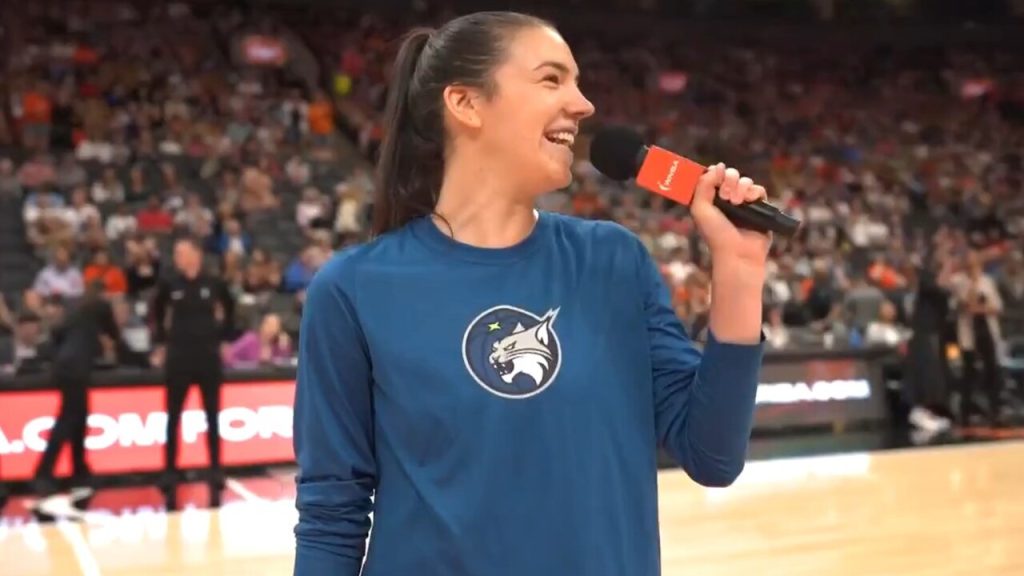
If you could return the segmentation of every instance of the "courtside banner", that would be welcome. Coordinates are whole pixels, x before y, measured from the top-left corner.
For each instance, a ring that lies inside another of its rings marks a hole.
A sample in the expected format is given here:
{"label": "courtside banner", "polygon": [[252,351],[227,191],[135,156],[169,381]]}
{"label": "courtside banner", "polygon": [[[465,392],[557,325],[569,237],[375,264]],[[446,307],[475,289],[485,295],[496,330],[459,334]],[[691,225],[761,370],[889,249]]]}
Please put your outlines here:
{"label": "courtside banner", "polygon": [[[117,388],[95,388],[90,391],[90,411],[86,444],[87,458],[94,473],[107,474],[161,471],[164,467],[164,449],[167,419],[164,388],[155,385]],[[225,383],[222,390],[222,403],[219,420],[222,439],[222,463],[228,467],[293,462],[292,427],[294,380],[281,381]],[[60,405],[60,394],[54,390],[0,392],[0,480],[13,481],[30,479],[41,456]],[[198,389],[192,386],[186,399],[180,430],[179,468],[207,467],[206,433],[207,427]],[[70,452],[65,446],[58,460],[56,474],[64,476],[70,473]]]}
{"label": "courtside banner", "polygon": [[867,359],[853,358],[805,359],[792,362],[769,362],[762,366],[760,383],[757,394],[754,427],[754,431],[861,424],[883,421],[889,416],[879,363]]}
{"label": "courtside banner", "polygon": [[[763,365],[757,394],[754,431],[779,430],[881,421],[888,417],[884,389],[876,361],[857,358],[801,359],[788,362],[769,361]],[[166,417],[162,386],[97,387],[90,391],[91,410],[86,444],[88,461],[96,474],[113,474],[162,471]],[[291,379],[224,383],[220,421],[223,460],[225,466],[244,466],[293,462],[292,421],[295,383]],[[56,390],[0,391],[0,481],[30,480],[45,446],[61,401]],[[207,427],[198,389],[192,386],[186,399],[180,430],[179,468],[199,468],[207,466],[206,433]],[[66,446],[57,462],[57,475],[70,474],[70,453]]]}

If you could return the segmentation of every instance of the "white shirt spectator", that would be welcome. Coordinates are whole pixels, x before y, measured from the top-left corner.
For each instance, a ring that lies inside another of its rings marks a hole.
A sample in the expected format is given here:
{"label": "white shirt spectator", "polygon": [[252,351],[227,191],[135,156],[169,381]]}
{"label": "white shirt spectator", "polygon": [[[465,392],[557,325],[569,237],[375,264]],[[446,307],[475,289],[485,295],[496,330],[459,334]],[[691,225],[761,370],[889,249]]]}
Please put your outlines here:
{"label": "white shirt spectator", "polygon": [[107,183],[102,180],[98,180],[93,185],[91,189],[91,199],[98,204],[123,202],[125,194],[124,186],[119,180],[112,183]]}
{"label": "white shirt spectator", "polygon": [[51,217],[65,214],[63,210],[65,203],[64,198],[58,194],[50,193],[44,193],[48,200],[43,203],[39,203],[39,197],[44,194],[38,193],[32,193],[26,200],[23,206],[23,221],[27,224],[33,224],[43,216]]}
{"label": "white shirt spectator", "polygon": [[894,347],[900,344],[909,337],[909,334],[896,325],[881,321],[872,321],[867,327],[865,334],[865,342],[870,345],[880,345]]}
{"label": "white shirt spectator", "polygon": [[85,223],[91,218],[95,218],[102,221],[102,217],[97,207],[89,203],[79,206],[69,206],[65,212],[65,218],[69,223],[74,231],[77,233],[83,230]]}
{"label": "white shirt spectator", "polygon": [[336,232],[344,234],[353,234],[361,232],[362,226],[360,221],[361,203],[356,198],[345,198],[339,202],[336,215],[335,226]]}
{"label": "white shirt spectator", "polygon": [[62,270],[52,264],[46,266],[37,274],[33,286],[34,291],[45,297],[56,295],[67,297],[77,297],[82,295],[84,291],[84,282],[80,271],[72,266],[68,266]]}
{"label": "white shirt spectator", "polygon": [[134,233],[137,229],[137,222],[136,217],[132,214],[114,214],[108,217],[105,227],[105,232],[108,239],[112,241],[116,241],[127,235]]}
{"label": "white shirt spectator", "polygon": [[324,204],[317,189],[312,187],[308,187],[303,190],[302,199],[296,204],[295,213],[295,218],[298,225],[303,228],[309,227],[313,220],[324,216]]}
{"label": "white shirt spectator", "polygon": [[113,161],[115,154],[114,146],[110,142],[87,140],[82,141],[78,146],[75,153],[78,160],[83,161],[96,161],[107,165]]}

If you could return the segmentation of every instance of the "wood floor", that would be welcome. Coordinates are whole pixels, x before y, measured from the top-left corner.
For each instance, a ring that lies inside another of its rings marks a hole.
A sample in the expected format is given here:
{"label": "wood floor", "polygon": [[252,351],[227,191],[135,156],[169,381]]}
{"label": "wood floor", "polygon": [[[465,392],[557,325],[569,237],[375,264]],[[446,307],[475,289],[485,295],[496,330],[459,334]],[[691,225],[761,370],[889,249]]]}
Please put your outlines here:
{"label": "wood floor", "polygon": [[[1001,442],[963,446],[751,462],[738,483],[727,489],[701,489],[675,471],[662,474],[661,482],[664,576],[728,576],[1024,575],[1024,442]],[[182,511],[165,514],[150,492],[100,491],[77,521],[39,524],[29,516],[11,514],[12,501],[0,526],[0,573],[4,576],[68,575],[290,575],[295,515],[288,486],[290,477],[232,480],[219,510],[185,504]],[[55,515],[76,514],[68,499],[49,502]],[[196,493],[180,495],[182,501],[200,501],[205,487],[195,487]]]}

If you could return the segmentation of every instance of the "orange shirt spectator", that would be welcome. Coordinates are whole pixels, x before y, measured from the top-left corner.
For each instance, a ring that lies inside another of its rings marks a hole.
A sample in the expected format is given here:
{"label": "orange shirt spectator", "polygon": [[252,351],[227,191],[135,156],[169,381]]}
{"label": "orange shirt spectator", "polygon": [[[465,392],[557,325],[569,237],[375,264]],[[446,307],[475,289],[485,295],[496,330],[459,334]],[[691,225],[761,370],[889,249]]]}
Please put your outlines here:
{"label": "orange shirt spectator", "polygon": [[[83,271],[83,279],[86,284],[90,284],[96,281],[102,282],[105,294],[124,294],[127,290],[127,282],[123,271],[118,267],[109,263],[105,264],[101,264],[95,261],[86,266]],[[97,260],[100,254],[106,254],[100,251],[97,255]]]}
{"label": "orange shirt spectator", "polygon": [[311,103],[308,108],[307,113],[310,132],[317,135],[326,135],[331,133],[334,129],[333,113],[330,102],[321,97]]}
{"label": "orange shirt spectator", "polygon": [[50,124],[52,115],[52,103],[49,97],[41,91],[29,90],[23,94],[22,100],[23,112],[23,116],[25,123],[34,124]]}

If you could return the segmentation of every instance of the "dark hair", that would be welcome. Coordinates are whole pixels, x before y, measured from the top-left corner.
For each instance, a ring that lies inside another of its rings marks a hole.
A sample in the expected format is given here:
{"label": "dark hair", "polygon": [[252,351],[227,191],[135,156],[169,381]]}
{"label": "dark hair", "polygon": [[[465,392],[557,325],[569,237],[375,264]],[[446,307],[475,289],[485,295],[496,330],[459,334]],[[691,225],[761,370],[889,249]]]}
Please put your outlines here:
{"label": "dark hair", "polygon": [[377,166],[378,183],[374,208],[373,233],[379,235],[400,227],[412,220],[433,213],[444,170],[445,134],[442,96],[446,87],[455,84],[477,88],[490,95],[494,90],[492,73],[504,58],[507,38],[519,29],[554,26],[541,18],[519,13],[490,11],[468,14],[449,21],[438,29],[416,28],[406,35],[399,49],[391,75],[384,128],[385,135],[380,150]]}

